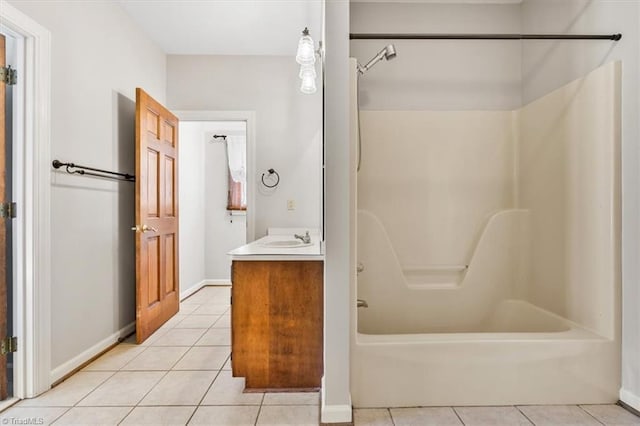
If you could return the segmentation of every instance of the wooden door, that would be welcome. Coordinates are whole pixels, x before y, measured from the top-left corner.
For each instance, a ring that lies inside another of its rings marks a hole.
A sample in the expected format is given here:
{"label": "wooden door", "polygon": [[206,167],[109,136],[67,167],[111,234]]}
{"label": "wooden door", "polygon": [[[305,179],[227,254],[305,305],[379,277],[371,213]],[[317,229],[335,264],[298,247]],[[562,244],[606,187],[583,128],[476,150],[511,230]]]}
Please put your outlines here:
{"label": "wooden door", "polygon": [[[6,221],[12,219],[0,219],[1,222],[0,227],[0,339],[5,339],[7,336],[7,283],[6,276],[7,272],[6,239]],[[6,84],[0,80],[0,203],[6,202],[6,192],[5,188],[6,182],[6,149],[5,128],[6,130],[5,114]],[[7,354],[0,357],[0,400],[6,399],[8,395],[7,384]],[[5,37],[0,34],[0,67],[6,66],[5,51]]]}
{"label": "wooden door", "polygon": [[138,87],[136,94],[136,224],[135,228],[136,234],[136,335],[138,344],[145,340],[179,310],[178,245],[178,119],[167,109]]}

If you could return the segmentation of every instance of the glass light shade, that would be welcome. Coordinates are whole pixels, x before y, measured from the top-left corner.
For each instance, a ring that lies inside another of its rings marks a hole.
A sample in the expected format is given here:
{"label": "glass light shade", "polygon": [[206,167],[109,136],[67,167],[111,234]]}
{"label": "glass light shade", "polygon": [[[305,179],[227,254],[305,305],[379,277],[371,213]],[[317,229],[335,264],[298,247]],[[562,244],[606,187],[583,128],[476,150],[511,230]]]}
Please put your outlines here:
{"label": "glass light shade", "polygon": [[313,78],[317,77],[316,76],[315,66],[312,64],[305,64],[300,66],[300,68],[299,77],[303,79],[307,76],[311,76]]}
{"label": "glass light shade", "polygon": [[303,65],[308,64],[314,64],[316,59],[313,39],[308,35],[303,35],[300,39],[296,56],[296,60],[299,64]]}
{"label": "glass light shade", "polygon": [[302,80],[302,83],[300,89],[302,93],[307,94],[311,94],[315,93],[317,89],[316,90],[315,78],[311,77],[310,75],[306,75]]}

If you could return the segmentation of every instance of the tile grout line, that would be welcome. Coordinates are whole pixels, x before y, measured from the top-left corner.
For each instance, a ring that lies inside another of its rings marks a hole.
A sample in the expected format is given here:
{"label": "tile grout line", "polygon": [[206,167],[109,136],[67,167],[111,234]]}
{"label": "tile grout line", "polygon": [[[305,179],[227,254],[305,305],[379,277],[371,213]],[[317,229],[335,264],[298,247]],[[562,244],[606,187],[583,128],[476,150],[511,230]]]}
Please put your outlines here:
{"label": "tile grout line", "polygon": [[75,403],[69,409],[73,408],[78,407],[78,404],[88,397],[90,395],[97,389],[105,383],[110,379],[115,376],[115,374],[119,371],[110,370],[109,373],[112,373],[107,377],[106,377],[104,381],[101,382]]}
{"label": "tile grout line", "polygon": [[158,381],[154,383],[148,391],[134,404],[134,408],[139,406],[140,402],[142,402],[151,391],[166,377],[169,371],[165,371],[165,373]]}
{"label": "tile grout line", "polygon": [[53,419],[50,424],[52,425],[60,419],[66,414],[74,407],[63,407],[67,409],[64,411],[58,416]]}
{"label": "tile grout line", "polygon": [[214,378],[205,391],[196,406],[193,412],[189,417],[186,422],[185,425],[189,424],[195,414],[202,405],[201,405],[204,399],[219,376],[222,371],[222,367],[217,373]]}
{"label": "tile grout line", "polygon": [[131,414],[136,407],[137,406],[132,406],[125,416],[117,423],[117,425],[121,425],[124,420]]}
{"label": "tile grout line", "polygon": [[516,405],[513,406],[530,422],[533,426],[535,426],[535,422],[528,417],[520,408],[520,406]]}
{"label": "tile grout line", "polygon": [[[394,426],[395,426],[395,420],[392,413],[392,408],[390,407],[386,409],[389,411],[389,414],[391,418],[391,420]],[[353,418],[353,415],[352,416]]]}
{"label": "tile grout line", "polygon": [[260,405],[259,406],[255,422],[254,421],[254,426],[257,426],[258,421],[260,417],[261,411],[264,404],[266,393],[263,393]]}
{"label": "tile grout line", "polygon": [[593,415],[589,412],[583,408],[582,407],[581,405],[576,404],[577,407],[582,411],[586,413],[600,424],[603,425],[605,425],[605,423],[600,421],[600,420]]}
{"label": "tile grout line", "polygon": [[[145,349],[138,355],[124,365],[119,371],[126,372],[150,372],[167,371],[171,371],[174,366],[185,356],[192,347],[193,346],[186,346],[182,345],[182,346],[177,345],[175,346],[149,346]],[[152,369],[146,370],[142,369],[138,370],[139,369],[131,370],[124,370],[124,368],[140,356],[147,351],[152,348],[171,348],[187,348],[187,351],[182,355],[180,357],[175,363],[171,365],[171,367],[167,370],[161,368],[159,369]]]}
{"label": "tile grout line", "polygon": [[464,422],[454,406],[451,406],[452,411],[454,412],[456,416],[459,420],[463,426],[465,425],[465,422]]}
{"label": "tile grout line", "polygon": [[[395,421],[391,413],[391,408],[388,408],[386,409],[388,413],[391,420],[393,426],[396,426]],[[355,423],[355,419],[353,419],[354,421],[354,425]]]}

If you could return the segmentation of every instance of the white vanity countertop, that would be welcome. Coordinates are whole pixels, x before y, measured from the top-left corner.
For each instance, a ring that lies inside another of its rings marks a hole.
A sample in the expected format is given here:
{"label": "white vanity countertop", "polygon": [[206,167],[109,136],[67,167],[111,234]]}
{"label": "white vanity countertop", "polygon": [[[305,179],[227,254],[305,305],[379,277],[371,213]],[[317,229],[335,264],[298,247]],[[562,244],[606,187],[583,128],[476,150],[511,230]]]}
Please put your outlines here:
{"label": "white vanity countertop", "polygon": [[269,246],[269,243],[275,241],[290,241],[295,240],[294,234],[299,234],[304,235],[307,229],[293,228],[270,228],[267,236],[237,248],[228,253],[232,260],[249,261],[324,261],[324,248],[317,230],[309,229],[311,240],[311,244],[298,247],[281,247]]}

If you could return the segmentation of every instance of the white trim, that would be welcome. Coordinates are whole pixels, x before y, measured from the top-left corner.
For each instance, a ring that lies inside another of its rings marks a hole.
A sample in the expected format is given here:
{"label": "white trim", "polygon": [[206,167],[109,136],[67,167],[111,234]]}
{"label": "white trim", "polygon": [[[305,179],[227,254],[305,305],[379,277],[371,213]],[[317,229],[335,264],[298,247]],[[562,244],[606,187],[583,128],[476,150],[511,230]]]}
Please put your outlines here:
{"label": "white trim", "polygon": [[50,376],[51,384],[63,378],[70,373],[113,345],[119,342],[123,338],[131,334],[135,331],[136,325],[135,321],[134,321],[84,351],[61,365],[53,369]]}
{"label": "white trim", "polygon": [[180,292],[180,300],[182,301],[198,291],[206,285],[206,280],[202,280],[202,281]]}
{"label": "white trim", "polygon": [[255,164],[256,164],[255,152],[256,142],[256,115],[255,111],[200,111],[194,110],[188,111],[184,110],[182,111],[171,111],[182,121],[246,121],[247,129],[247,211],[247,227],[246,242],[248,243],[255,240],[255,220],[256,216],[255,212],[256,204],[255,198],[256,176]]}
{"label": "white trim", "polygon": [[321,382],[321,423],[352,423],[352,409],[350,397],[349,398],[349,405],[328,405],[325,403],[326,399],[325,394],[325,381],[323,375]]}
{"label": "white trim", "polygon": [[228,279],[208,279],[203,281],[206,283],[203,285],[208,286],[231,286],[231,281]]}
{"label": "white trim", "polygon": [[629,391],[624,389],[620,389],[619,396],[620,400],[629,406],[638,411],[640,411],[640,396],[636,395]]}
{"label": "white trim", "polygon": [[17,153],[17,161],[13,168],[19,170],[15,184],[14,198],[19,207],[14,229],[17,235],[17,283],[22,283],[16,290],[16,310],[20,314],[16,317],[15,330],[20,342],[21,350],[15,358],[15,396],[19,398],[31,397],[50,389],[51,354],[50,301],[51,252],[50,245],[50,163],[51,41],[50,32],[4,0],[0,0],[0,21],[8,28],[23,37],[24,49],[21,75],[24,80],[23,105],[19,114],[23,114],[23,125],[16,130],[21,133],[22,150]]}
{"label": "white trim", "polygon": [[206,279],[188,288],[180,293],[180,300],[182,301],[195,293],[204,287],[209,286],[231,286],[230,280],[226,279]]}

